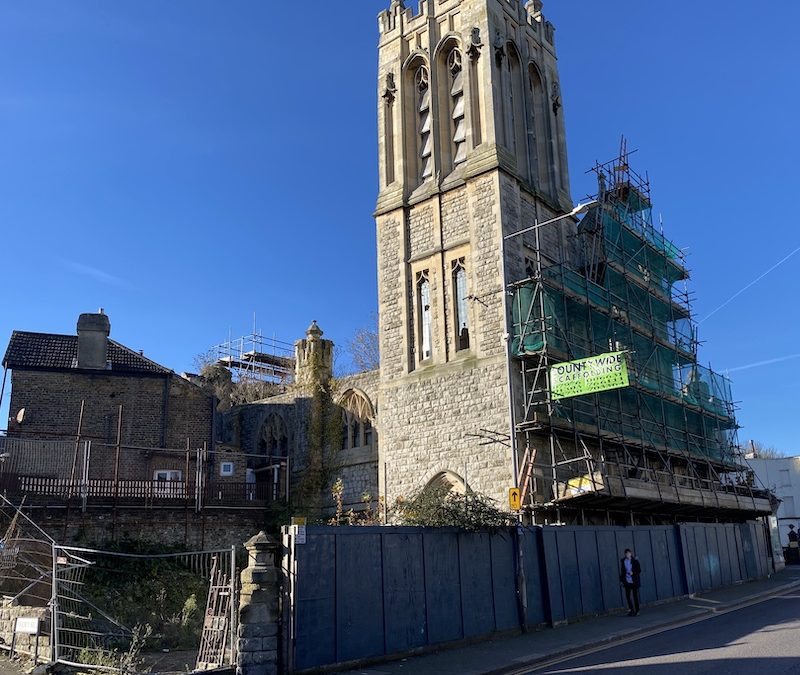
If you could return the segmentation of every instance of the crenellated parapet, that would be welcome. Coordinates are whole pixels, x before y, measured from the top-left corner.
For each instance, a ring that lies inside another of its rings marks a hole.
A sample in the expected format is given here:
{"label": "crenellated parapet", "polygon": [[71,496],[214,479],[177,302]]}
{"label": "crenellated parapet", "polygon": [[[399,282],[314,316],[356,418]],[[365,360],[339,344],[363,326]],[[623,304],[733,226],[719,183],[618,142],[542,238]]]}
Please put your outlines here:
{"label": "crenellated parapet", "polygon": [[[427,29],[430,21],[435,20],[444,13],[461,11],[460,0],[419,0],[416,12],[402,0],[393,0],[389,8],[378,14],[378,24],[379,32],[383,40],[404,36],[414,32]],[[516,22],[518,26],[527,28],[538,42],[544,42],[552,46],[554,42],[554,26],[544,18],[542,0],[527,0],[523,5],[521,0],[486,0],[491,10],[501,12]]]}

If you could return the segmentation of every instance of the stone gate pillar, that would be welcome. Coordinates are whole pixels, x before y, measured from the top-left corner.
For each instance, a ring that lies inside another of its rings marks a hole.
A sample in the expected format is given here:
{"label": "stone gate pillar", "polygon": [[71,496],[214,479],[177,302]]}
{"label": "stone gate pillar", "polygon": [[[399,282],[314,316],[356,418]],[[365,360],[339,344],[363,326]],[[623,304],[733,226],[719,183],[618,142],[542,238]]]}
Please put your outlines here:
{"label": "stone gate pillar", "polygon": [[276,541],[262,531],[244,544],[248,554],[248,566],[241,572],[241,588],[239,608],[237,675],[278,675],[279,594],[278,571],[274,560],[278,545]]}

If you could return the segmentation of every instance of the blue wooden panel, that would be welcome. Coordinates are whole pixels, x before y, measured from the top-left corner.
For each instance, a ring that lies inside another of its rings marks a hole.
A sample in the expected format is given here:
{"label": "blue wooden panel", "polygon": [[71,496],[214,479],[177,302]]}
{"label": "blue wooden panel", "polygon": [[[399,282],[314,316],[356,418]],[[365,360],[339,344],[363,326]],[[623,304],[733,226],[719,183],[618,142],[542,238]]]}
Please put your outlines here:
{"label": "blue wooden panel", "polygon": [[708,545],[706,531],[703,526],[695,526],[694,528],[698,560],[698,567],[701,589],[706,590],[712,588],[712,584]]}
{"label": "blue wooden panel", "polygon": [[758,568],[758,574],[759,578],[765,577],[770,573],[769,564],[769,560],[770,554],[767,545],[766,535],[764,527],[761,523],[754,522],[750,524],[753,532],[753,539],[756,545]]}
{"label": "blue wooden panel", "polygon": [[737,544],[736,531],[736,527],[730,523],[725,526],[726,542],[728,550],[728,557],[730,565],[731,575],[731,582],[736,583],[745,579],[741,567],[740,550]]}
{"label": "blue wooden panel", "polygon": [[684,561],[682,552],[681,533],[678,526],[674,526],[666,529],[667,544],[669,555],[669,562],[674,596],[680,596],[688,593]]}
{"label": "blue wooden panel", "polygon": [[727,530],[727,525],[722,524],[717,527],[718,550],[720,563],[721,579],[722,586],[730,586],[733,582],[733,578],[728,545]]}
{"label": "blue wooden panel", "polygon": [[604,609],[611,610],[625,606],[624,594],[619,580],[620,562],[622,551],[618,550],[616,535],[614,529],[597,529],[596,536],[598,548],[598,557],[601,579]]}
{"label": "blue wooden panel", "polygon": [[711,588],[719,588],[722,584],[720,556],[717,534],[718,525],[705,525],[708,555],[708,564],[711,580],[710,582]]}
{"label": "blue wooden panel", "polygon": [[335,564],[335,538],[331,535],[312,535],[307,537],[307,544],[295,546],[297,575],[294,595],[296,623],[295,659],[297,670],[336,662],[336,649],[335,576],[332,572]]}
{"label": "blue wooden panel", "polygon": [[630,549],[635,551],[635,544],[633,536],[633,531],[629,528],[617,528],[615,532],[616,536],[616,549],[618,562],[623,557],[625,549]]}
{"label": "blue wooden panel", "polygon": [[741,548],[744,565],[746,571],[747,579],[753,579],[758,577],[757,554],[755,548],[756,544],[753,540],[753,533],[749,523],[744,523],[739,525],[738,529],[741,537]]}
{"label": "blue wooden panel", "polygon": [[542,543],[542,528],[526,528],[523,532],[522,542],[523,562],[525,571],[528,626],[534,626],[544,623],[548,620],[546,597],[546,582],[544,578]]}
{"label": "blue wooden panel", "polygon": [[391,654],[424,646],[428,643],[427,636],[425,597],[425,574],[423,562],[422,534],[401,533],[397,534],[388,533],[383,536],[383,577],[386,653]]}
{"label": "blue wooden panel", "polygon": [[581,594],[582,590],[580,585],[577,581],[579,577],[579,570],[574,532],[573,528],[562,528],[556,535],[561,573],[562,594],[565,614],[568,619],[580,616],[582,611]]}
{"label": "blue wooden panel", "polygon": [[464,633],[465,637],[487,635],[495,630],[489,535],[484,533],[461,533],[459,537],[461,588],[461,598]]}
{"label": "blue wooden panel", "polygon": [[579,571],[579,578],[581,589],[582,614],[586,615],[600,613],[604,610],[603,588],[598,549],[598,544],[594,528],[575,528],[575,539]]}
{"label": "blue wooden panel", "polygon": [[545,564],[545,574],[548,606],[550,614],[550,621],[555,623],[566,619],[562,589],[562,572],[559,560],[559,553],[555,529],[545,528],[543,532],[543,548]]}
{"label": "blue wooden panel", "polygon": [[667,539],[669,531],[664,528],[654,528],[651,533],[652,556],[653,560],[652,575],[655,595],[655,599],[660,600],[664,600],[673,597],[677,595],[673,589],[672,576],[670,568],[670,559]]}
{"label": "blue wooden panel", "polygon": [[516,588],[516,547],[514,541],[515,534],[512,530],[496,532],[490,536],[492,579],[494,606],[495,629],[500,631],[520,628],[520,619]]}
{"label": "blue wooden panel", "polygon": [[633,532],[634,538],[634,550],[635,554],[639,560],[642,570],[640,597],[642,603],[649,603],[657,600],[657,595],[652,546],[650,534],[652,528],[643,528],[635,528]]}
{"label": "blue wooden panel", "polygon": [[446,532],[432,530],[424,533],[424,554],[426,601],[427,608],[428,638],[431,645],[460,639],[464,636],[462,623],[461,586],[459,559],[458,534],[454,532]]}
{"label": "blue wooden panel", "polygon": [[361,535],[343,534],[336,537],[337,662],[380,656],[385,653],[384,634],[383,582],[381,566],[381,535],[368,533]]}
{"label": "blue wooden panel", "polygon": [[688,525],[679,525],[681,550],[686,584],[686,593],[691,594],[698,592],[700,588],[699,573],[697,563],[697,554],[694,531],[692,527]]}

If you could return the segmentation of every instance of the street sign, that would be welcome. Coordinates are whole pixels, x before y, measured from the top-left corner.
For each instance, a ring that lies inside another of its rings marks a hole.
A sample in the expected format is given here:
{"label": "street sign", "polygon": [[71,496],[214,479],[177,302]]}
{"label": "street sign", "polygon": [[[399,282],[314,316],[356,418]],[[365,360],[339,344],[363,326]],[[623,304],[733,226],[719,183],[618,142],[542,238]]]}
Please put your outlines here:
{"label": "street sign", "polygon": [[624,352],[613,352],[587,358],[552,365],[549,372],[550,376],[550,391],[553,399],[560,399],[621,388],[630,386],[626,357]]}
{"label": "street sign", "polygon": [[303,525],[307,525],[307,518],[305,517],[292,517],[291,521],[291,525],[295,525],[298,526]]}
{"label": "street sign", "polygon": [[517,487],[509,489],[509,509],[512,511],[519,511],[521,507],[521,489]]}
{"label": "street sign", "polygon": [[298,525],[294,527],[296,531],[295,536],[295,543],[298,545],[302,545],[306,544],[306,525]]}

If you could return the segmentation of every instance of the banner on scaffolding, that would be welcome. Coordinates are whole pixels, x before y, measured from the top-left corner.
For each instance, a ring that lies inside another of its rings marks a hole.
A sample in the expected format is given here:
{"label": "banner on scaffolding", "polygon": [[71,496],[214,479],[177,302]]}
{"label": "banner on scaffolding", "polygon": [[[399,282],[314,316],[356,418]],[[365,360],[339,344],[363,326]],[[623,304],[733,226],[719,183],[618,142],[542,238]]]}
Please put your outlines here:
{"label": "banner on scaffolding", "polygon": [[626,387],[630,385],[626,358],[624,352],[613,352],[592,357],[551,365],[550,370],[550,383],[551,395],[553,399],[561,399]]}

